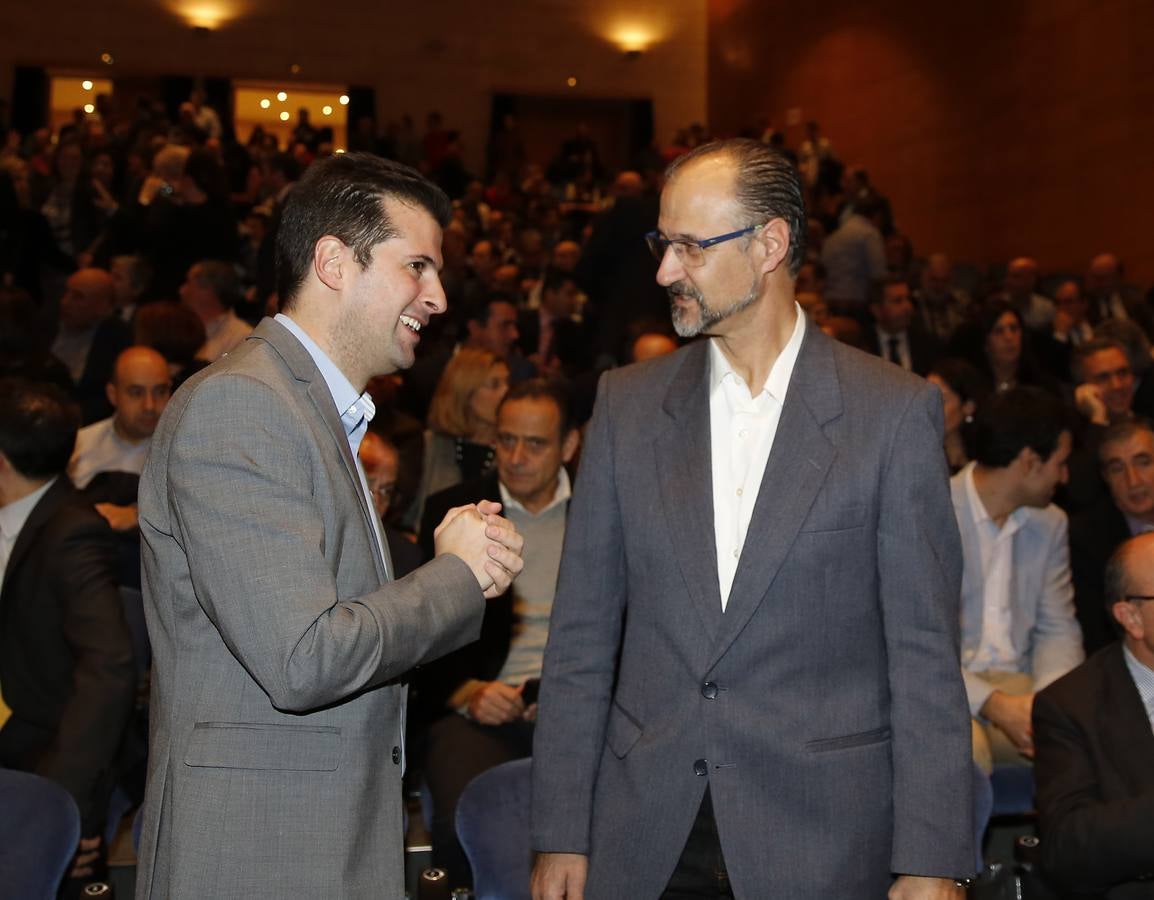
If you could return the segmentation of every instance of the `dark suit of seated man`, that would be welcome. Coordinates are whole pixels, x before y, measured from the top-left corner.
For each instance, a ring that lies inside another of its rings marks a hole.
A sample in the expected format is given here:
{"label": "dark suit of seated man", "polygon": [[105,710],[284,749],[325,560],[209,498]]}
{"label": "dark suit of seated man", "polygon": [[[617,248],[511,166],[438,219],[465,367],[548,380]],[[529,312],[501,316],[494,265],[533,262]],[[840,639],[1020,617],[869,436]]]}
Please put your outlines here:
{"label": "dark suit of seated man", "polygon": [[81,419],[78,408],[57,387],[7,379],[0,383],[0,610],[0,767],[35,772],[65,787],[77,801],[82,817],[81,846],[75,876],[90,875],[104,829],[114,758],[132,706],[135,684],[132,645],[116,581],[117,555],[112,529],[74,490],[65,473]]}
{"label": "dark suit of seated man", "polygon": [[424,772],[434,803],[433,835],[435,863],[449,872],[454,886],[466,883],[471,871],[455,837],[454,820],[458,796],[473,778],[497,764],[531,755],[536,704],[525,690],[539,678],[564,537],[570,485],[564,465],[572,459],[580,438],[572,423],[568,398],[561,387],[538,378],[512,386],[500,405],[497,420],[496,474],[433,494],[426,505],[422,542],[428,548],[438,515],[467,501],[462,498],[499,495],[506,515],[526,540],[525,565],[513,590],[487,606],[479,640],[424,668],[417,685],[422,713],[433,721],[428,731]]}
{"label": "dark suit of seated man", "polygon": [[870,310],[873,320],[872,327],[865,328],[863,335],[866,350],[919,375],[925,376],[943,352],[942,346],[935,336],[926,330],[916,316],[909,286],[901,276],[890,276],[875,283],[871,288]]}
{"label": "dark suit of seated man", "polygon": [[1154,599],[1154,534],[1144,534],[1126,541],[1111,558],[1106,568],[1105,593],[1112,615],[1123,631],[1122,642],[1113,644],[1037,695],[1033,709],[1035,774],[1044,866],[1061,888],[1113,900],[1154,899]]}

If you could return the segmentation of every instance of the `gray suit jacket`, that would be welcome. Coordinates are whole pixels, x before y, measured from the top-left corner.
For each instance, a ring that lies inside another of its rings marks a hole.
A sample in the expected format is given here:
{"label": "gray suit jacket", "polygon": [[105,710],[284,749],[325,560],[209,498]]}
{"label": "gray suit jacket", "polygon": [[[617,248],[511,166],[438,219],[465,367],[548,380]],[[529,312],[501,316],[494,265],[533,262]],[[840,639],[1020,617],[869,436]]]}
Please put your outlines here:
{"label": "gray suit jacket", "polygon": [[739,898],[879,898],[895,872],[959,877],[972,871],[970,726],[957,662],[960,549],[947,489],[940,397],[925,382],[891,365],[836,343],[811,326],[805,334],[726,610],[721,610],[712,515],[707,346],[700,342],[672,355],[603,377],[574,496],[545,662],[535,749],[532,830],[535,850],[591,854],[587,897],[641,900],[659,896],[675,866],[708,783],[731,881]]}
{"label": "gray suit jacket", "polygon": [[351,453],[328,387],[304,347],[280,324],[266,319],[242,347],[188,382],[170,403],[157,430],[140,488],[144,591],[154,656],[149,771],[136,897],[400,897],[403,892],[400,740],[405,672],[477,638],[485,603],[476,581],[460,558],[444,556],[399,581],[390,582]]}

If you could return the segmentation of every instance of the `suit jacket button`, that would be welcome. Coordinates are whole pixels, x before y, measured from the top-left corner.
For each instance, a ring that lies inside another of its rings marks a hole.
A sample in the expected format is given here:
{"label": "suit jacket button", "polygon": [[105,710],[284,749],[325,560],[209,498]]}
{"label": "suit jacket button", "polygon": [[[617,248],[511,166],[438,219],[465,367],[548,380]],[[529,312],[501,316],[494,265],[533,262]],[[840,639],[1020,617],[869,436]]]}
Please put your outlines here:
{"label": "suit jacket button", "polygon": [[695,761],[693,765],[695,775],[700,776],[706,776],[708,772],[708,764],[706,759],[702,758]]}
{"label": "suit jacket button", "polygon": [[393,746],[391,753],[392,762],[399,765],[401,760],[401,752],[399,746]]}
{"label": "suit jacket button", "polygon": [[701,692],[704,698],[711,700],[716,699],[719,690],[717,684],[712,682],[706,682],[702,685]]}

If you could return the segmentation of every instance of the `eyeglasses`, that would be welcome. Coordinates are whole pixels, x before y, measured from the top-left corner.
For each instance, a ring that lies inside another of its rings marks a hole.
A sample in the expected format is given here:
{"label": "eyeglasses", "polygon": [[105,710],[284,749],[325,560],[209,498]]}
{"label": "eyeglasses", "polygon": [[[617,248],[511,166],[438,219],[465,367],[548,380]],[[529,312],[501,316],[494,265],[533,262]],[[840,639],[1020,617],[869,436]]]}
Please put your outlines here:
{"label": "eyeglasses", "polygon": [[705,263],[705,250],[711,247],[757,231],[764,227],[766,222],[729,233],[697,241],[677,238],[673,239],[666,238],[658,231],[647,233],[645,238],[650,251],[658,261],[662,261],[668,249],[671,245],[679,261],[685,266],[698,267]]}

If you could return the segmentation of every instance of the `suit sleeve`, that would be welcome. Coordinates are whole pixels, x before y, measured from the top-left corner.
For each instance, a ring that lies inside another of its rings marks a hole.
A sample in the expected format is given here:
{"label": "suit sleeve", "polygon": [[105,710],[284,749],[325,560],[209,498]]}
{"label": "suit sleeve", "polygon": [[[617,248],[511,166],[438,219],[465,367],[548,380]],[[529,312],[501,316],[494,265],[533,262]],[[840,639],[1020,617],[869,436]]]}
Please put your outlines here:
{"label": "suit sleeve", "polygon": [[543,668],[539,711],[534,743],[531,840],[533,849],[542,852],[588,853],[594,787],[605,734],[627,593],[626,561],[616,487],[609,389],[612,375],[601,380],[571,505]]}
{"label": "suit sleeve", "polygon": [[135,685],[132,645],[116,581],[117,556],[113,534],[103,520],[80,509],[69,512],[68,524],[56,549],[52,575],[52,589],[59,599],[65,639],[73,655],[72,688],[53,741],[37,767],[37,773],[63,784],[76,798],[82,814],[85,836],[102,832],[104,824],[96,787],[111,767],[132,707]]}
{"label": "suit sleeve", "polygon": [[1091,749],[1091,739],[1076,717],[1070,714],[1048,691],[1036,696],[1033,709],[1036,791],[1044,866],[1056,883],[1080,892],[1102,892],[1112,885],[1154,873],[1154,844],[1151,840],[1151,824],[1154,820],[1154,793],[1148,792],[1112,802],[1102,802]]}
{"label": "suit sleeve", "polygon": [[196,596],[230,650],[281,711],[305,711],[342,700],[351,694],[401,676],[411,668],[475,639],[485,604],[479,585],[464,562],[452,555],[438,558],[405,577],[352,597],[339,596],[333,569],[331,542],[346,543],[341,528],[361,528],[361,517],[345,517],[334,533],[327,533],[322,504],[342,503],[340,485],[329,485],[310,432],[277,391],[255,379],[224,375],[199,383],[177,426],[168,461],[169,504],[187,557]]}
{"label": "suit sleeve", "polygon": [[889,457],[881,473],[878,545],[878,564],[891,697],[894,832],[891,865],[895,873],[948,877],[970,875],[974,868],[971,747],[969,715],[959,667],[959,603],[962,565],[960,540],[950,496],[942,438],[941,400],[926,386],[911,401],[894,427]]}
{"label": "suit sleeve", "polygon": [[1056,520],[1047,557],[1044,583],[1033,634],[1032,666],[1035,691],[1039,691],[1080,664],[1085,659],[1081,631],[1074,609],[1074,595],[1069,560],[1068,521],[1065,513],[1055,509]]}

